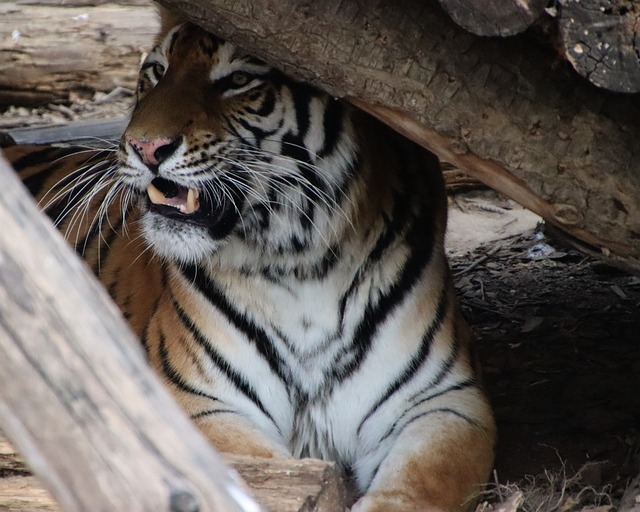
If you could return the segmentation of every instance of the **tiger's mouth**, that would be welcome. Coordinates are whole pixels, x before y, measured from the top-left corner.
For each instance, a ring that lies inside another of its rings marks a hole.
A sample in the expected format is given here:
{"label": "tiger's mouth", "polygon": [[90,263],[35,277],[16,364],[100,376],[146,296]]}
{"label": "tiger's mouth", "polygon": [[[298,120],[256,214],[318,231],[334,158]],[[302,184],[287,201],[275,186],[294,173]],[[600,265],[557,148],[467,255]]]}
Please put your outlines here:
{"label": "tiger's mouth", "polygon": [[[199,190],[197,189],[183,187],[163,178],[156,178],[151,183],[146,190],[153,209],[168,207],[178,210],[182,215],[192,215],[200,209]],[[174,213],[172,210],[167,211]]]}
{"label": "tiger's mouth", "polygon": [[149,201],[149,211],[159,214],[170,219],[200,225],[208,228],[212,228],[223,222],[228,221],[234,210],[233,204],[227,200],[215,204],[196,188],[188,188],[163,178],[155,178],[146,189]]}

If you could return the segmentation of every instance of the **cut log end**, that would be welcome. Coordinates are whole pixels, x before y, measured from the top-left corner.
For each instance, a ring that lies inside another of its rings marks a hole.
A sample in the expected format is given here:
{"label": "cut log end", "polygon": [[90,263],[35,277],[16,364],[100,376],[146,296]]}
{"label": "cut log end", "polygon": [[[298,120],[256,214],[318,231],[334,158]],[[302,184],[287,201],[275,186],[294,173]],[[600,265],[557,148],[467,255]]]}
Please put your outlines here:
{"label": "cut log end", "polygon": [[576,71],[595,85],[615,92],[630,93],[640,92],[640,43],[636,37],[640,26],[640,10],[633,0],[622,0],[615,2],[608,0],[565,0],[560,11],[560,34],[565,55]]}
{"label": "cut log end", "polygon": [[509,36],[523,32],[542,15],[547,4],[546,0],[454,0],[440,0],[441,6],[451,17],[456,24],[474,34],[482,36]]}

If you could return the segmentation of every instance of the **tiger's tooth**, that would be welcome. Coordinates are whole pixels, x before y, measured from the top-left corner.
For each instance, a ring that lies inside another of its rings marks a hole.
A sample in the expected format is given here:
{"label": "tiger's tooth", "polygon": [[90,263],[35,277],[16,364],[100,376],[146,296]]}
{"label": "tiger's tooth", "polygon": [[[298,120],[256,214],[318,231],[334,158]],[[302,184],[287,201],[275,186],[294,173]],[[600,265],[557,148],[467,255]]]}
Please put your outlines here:
{"label": "tiger's tooth", "polygon": [[166,202],[164,194],[159,190],[152,184],[147,187],[147,193],[150,199],[153,204],[163,204]]}
{"label": "tiger's tooth", "polygon": [[187,200],[185,209],[187,214],[191,214],[198,210],[199,206],[199,200],[198,202],[199,192],[194,189],[188,189]]}

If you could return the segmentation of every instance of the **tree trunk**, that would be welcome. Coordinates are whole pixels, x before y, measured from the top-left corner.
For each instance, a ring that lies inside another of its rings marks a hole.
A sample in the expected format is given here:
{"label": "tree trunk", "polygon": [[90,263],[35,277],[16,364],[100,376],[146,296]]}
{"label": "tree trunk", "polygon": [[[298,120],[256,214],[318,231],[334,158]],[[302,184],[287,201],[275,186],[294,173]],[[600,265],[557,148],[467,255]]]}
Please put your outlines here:
{"label": "tree trunk", "polygon": [[67,1],[63,3],[42,0],[38,2],[22,0],[18,2],[3,2],[0,6],[0,106],[17,105],[35,106],[53,102],[67,102],[72,94],[91,97],[95,91],[108,92],[119,86],[135,90],[139,66],[143,53],[149,49],[158,26],[157,17],[150,1],[121,1],[119,5],[88,5],[105,3],[98,1]]}
{"label": "tree trunk", "polygon": [[598,90],[574,74],[553,50],[525,35],[507,39],[488,39],[470,35],[452,23],[437,5],[419,0],[380,0],[362,3],[355,0],[327,0],[319,3],[306,0],[252,0],[244,3],[233,0],[160,0],[164,5],[178,9],[209,30],[232,41],[294,76],[313,83],[339,97],[346,97],[454,165],[514,199],[583,242],[604,259],[640,273],[640,102],[637,96],[616,95]]}

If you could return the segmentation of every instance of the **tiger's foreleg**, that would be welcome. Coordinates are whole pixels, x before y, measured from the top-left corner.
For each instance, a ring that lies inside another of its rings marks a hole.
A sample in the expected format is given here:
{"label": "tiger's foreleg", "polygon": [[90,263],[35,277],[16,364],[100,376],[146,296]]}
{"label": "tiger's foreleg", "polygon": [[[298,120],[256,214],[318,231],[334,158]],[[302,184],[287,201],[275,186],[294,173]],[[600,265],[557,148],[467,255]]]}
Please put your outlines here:
{"label": "tiger's foreleg", "polygon": [[288,458],[293,457],[286,448],[274,442],[259,429],[248,421],[235,414],[221,414],[207,417],[203,415],[194,418],[196,424],[214,446],[223,453],[268,458]]}
{"label": "tiger's foreleg", "polygon": [[[482,489],[492,467],[495,429],[489,406],[482,394],[476,387],[455,392],[460,394],[454,407],[445,397],[431,401],[428,407],[400,420],[396,425],[401,431],[387,455],[374,472],[373,478],[365,494],[352,508],[352,512],[449,512],[473,509],[475,498]],[[464,414],[456,411],[465,410]]]}

